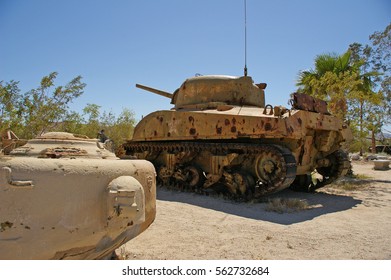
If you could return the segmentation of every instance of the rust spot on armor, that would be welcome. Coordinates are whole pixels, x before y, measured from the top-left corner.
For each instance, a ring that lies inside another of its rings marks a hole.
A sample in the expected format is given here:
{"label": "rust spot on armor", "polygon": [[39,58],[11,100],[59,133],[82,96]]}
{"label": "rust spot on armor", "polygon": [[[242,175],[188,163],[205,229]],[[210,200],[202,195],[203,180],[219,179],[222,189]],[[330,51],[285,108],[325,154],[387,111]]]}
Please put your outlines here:
{"label": "rust spot on armor", "polygon": [[299,118],[297,119],[300,125],[302,125],[302,121],[301,118]]}
{"label": "rust spot on armor", "polygon": [[190,130],[190,134],[193,135],[197,134],[196,133],[196,129],[195,128],[191,128]]}
{"label": "rust spot on armor", "polygon": [[216,126],[216,132],[217,134],[221,134],[222,132],[222,127],[220,127]]}
{"label": "rust spot on armor", "polygon": [[225,119],[225,124],[226,126],[230,125],[230,121],[227,119]]}
{"label": "rust spot on armor", "polygon": [[272,129],[272,127],[270,123],[266,123],[265,128],[266,131],[268,131]]}
{"label": "rust spot on armor", "polygon": [[234,118],[232,118],[232,122],[234,126],[236,123],[236,119]]}
{"label": "rust spot on armor", "polygon": [[157,131],[155,129],[154,134],[154,136],[157,136]]}
{"label": "rust spot on armor", "polygon": [[324,114],[330,114],[327,109],[327,102],[324,101],[317,98],[312,97],[305,94],[299,93],[292,93],[293,101],[292,107],[295,109],[303,110],[307,111],[316,112]]}
{"label": "rust spot on armor", "polygon": [[12,228],[13,224],[12,222],[6,221],[4,222],[3,222],[0,224],[1,228],[0,227],[0,232],[2,232],[6,230],[6,228]]}
{"label": "rust spot on armor", "polygon": [[88,154],[89,153],[85,150],[79,148],[73,147],[58,147],[54,148],[47,148],[40,152],[40,157],[45,158],[59,158],[63,157],[80,156],[84,156]]}
{"label": "rust spot on armor", "polygon": [[169,131],[167,134],[167,137],[170,137],[171,135],[171,133]]}
{"label": "rust spot on armor", "polygon": [[234,133],[236,132],[236,126],[232,126],[234,127],[231,127],[231,132]]}
{"label": "rust spot on armor", "polygon": [[188,119],[190,123],[191,121],[193,123],[194,122],[194,118],[191,116],[190,115]]}

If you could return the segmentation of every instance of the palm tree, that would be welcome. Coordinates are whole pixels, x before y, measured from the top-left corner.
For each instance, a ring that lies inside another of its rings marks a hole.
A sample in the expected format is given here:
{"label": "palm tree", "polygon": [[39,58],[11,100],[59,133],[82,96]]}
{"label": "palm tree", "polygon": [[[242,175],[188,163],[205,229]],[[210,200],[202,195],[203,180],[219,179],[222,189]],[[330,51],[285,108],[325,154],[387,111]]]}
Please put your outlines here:
{"label": "palm tree", "polygon": [[298,91],[319,98],[328,102],[330,111],[334,114],[345,120],[346,119],[347,105],[347,93],[351,90],[352,82],[347,82],[346,78],[351,78],[351,74],[356,72],[358,66],[350,63],[351,52],[348,51],[340,56],[334,53],[318,55],[315,59],[315,70],[301,71],[299,74],[299,78],[296,85],[299,87]]}
{"label": "palm tree", "polygon": [[[370,107],[379,103],[378,94],[373,91],[374,86],[373,79],[379,75],[377,72],[365,72],[366,61],[352,56],[352,52],[350,49],[342,55],[332,54],[323,54],[316,57],[314,70],[302,71],[299,74],[299,78],[297,83],[298,91],[324,100],[328,102],[330,111],[344,120],[348,122],[357,122],[359,127],[361,143],[360,145],[362,153],[363,142],[362,140],[365,136],[363,131],[364,123],[364,116],[369,117],[371,113],[370,109],[365,110],[365,107]],[[354,118],[349,120],[348,118]]]}

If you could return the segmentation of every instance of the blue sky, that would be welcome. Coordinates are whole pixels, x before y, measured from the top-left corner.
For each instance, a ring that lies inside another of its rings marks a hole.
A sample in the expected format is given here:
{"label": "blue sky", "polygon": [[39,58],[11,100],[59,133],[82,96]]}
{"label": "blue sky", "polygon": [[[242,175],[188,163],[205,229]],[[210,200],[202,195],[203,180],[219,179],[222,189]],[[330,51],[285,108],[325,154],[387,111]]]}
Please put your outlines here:
{"label": "blue sky", "polygon": [[[118,115],[124,107],[134,110],[137,120],[155,110],[172,108],[168,99],[134,88],[137,82],[171,92],[178,88],[184,80],[197,74],[243,75],[244,62],[244,0],[126,0],[62,0],[0,0],[0,81],[18,80],[23,93],[38,86],[41,78],[53,71],[59,72],[57,84],[61,86],[79,74],[87,85],[84,94],[70,107],[79,112],[88,102],[100,105],[102,111],[111,111]],[[256,82],[267,82],[266,102],[275,105],[286,105],[290,94],[296,90],[295,84],[299,71],[312,68],[315,57],[320,54],[335,52],[339,54],[345,52],[350,44],[355,42],[366,44],[370,35],[377,31],[383,31],[391,20],[391,1],[387,0],[272,0],[247,0],[247,59],[248,73]]]}

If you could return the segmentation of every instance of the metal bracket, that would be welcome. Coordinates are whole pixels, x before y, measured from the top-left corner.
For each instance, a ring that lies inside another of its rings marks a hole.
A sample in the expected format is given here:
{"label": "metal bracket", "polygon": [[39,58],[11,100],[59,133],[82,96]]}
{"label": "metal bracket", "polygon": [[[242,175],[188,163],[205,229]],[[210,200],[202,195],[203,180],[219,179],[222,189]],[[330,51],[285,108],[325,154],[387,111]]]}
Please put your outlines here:
{"label": "metal bracket", "polygon": [[108,219],[112,221],[119,219],[129,225],[144,222],[145,218],[145,205],[144,190],[142,186],[134,177],[130,176],[121,176],[113,180],[112,180],[108,186],[108,190],[109,194],[108,199]]}
{"label": "metal bracket", "polygon": [[14,187],[26,189],[31,189],[35,186],[34,185],[32,180],[13,180],[12,177],[12,171],[10,167],[4,167],[1,169],[1,173],[3,173],[6,180],[8,184]]}

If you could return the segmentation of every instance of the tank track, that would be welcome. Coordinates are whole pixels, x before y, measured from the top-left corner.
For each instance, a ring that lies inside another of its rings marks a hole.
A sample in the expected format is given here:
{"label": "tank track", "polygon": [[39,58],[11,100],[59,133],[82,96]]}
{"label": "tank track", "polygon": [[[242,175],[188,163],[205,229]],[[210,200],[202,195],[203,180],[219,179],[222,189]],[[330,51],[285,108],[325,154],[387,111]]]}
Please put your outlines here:
{"label": "tank track", "polygon": [[351,164],[347,153],[341,150],[337,150],[329,156],[330,159],[334,164],[327,168],[321,168],[317,169],[318,173],[319,173],[323,176],[323,180],[321,181],[318,180],[317,184],[311,187],[310,190],[314,190],[325,186],[332,183],[340,177],[342,177],[346,175],[350,169],[351,168]]}
{"label": "tank track", "polygon": [[[245,182],[248,186],[246,191],[239,191],[223,192],[227,196],[234,199],[243,199],[247,200],[260,197],[287,188],[292,184],[296,177],[296,161],[290,150],[282,146],[265,144],[249,143],[201,142],[203,141],[194,142],[176,141],[169,142],[165,141],[131,142],[129,141],[123,145],[127,155],[138,155],[139,158],[150,160],[155,166],[158,171],[160,167],[155,161],[163,151],[172,154],[178,154],[184,152],[188,154],[196,154],[202,152],[209,152],[211,156],[216,155],[226,155],[232,153],[236,153],[253,160],[257,157],[262,160],[263,156],[268,157],[273,157],[272,160],[279,160],[280,163],[279,170],[285,176],[270,178],[248,178],[253,176],[242,176],[243,172],[239,171],[237,166],[227,166],[224,171],[226,180],[221,180],[212,186],[207,186],[207,182],[202,182],[201,186],[194,188],[188,186],[182,182],[179,184],[172,183],[173,180],[164,181],[158,180],[166,187],[174,187],[178,189],[191,189],[195,192],[208,193],[212,190],[221,189],[222,185],[228,185],[227,181],[234,180],[230,177],[242,177],[240,180]],[[183,165],[189,163],[195,164],[191,160]]]}
{"label": "tank track", "polygon": [[298,176],[290,188],[296,191],[300,191],[311,192],[330,184],[337,180],[339,178],[344,176],[348,173],[351,168],[351,164],[347,153],[341,150],[338,150],[328,156],[328,158],[332,164],[328,167],[324,167],[316,169],[318,173],[324,177],[321,180],[316,178],[316,182],[313,182],[311,175],[302,175]]}

